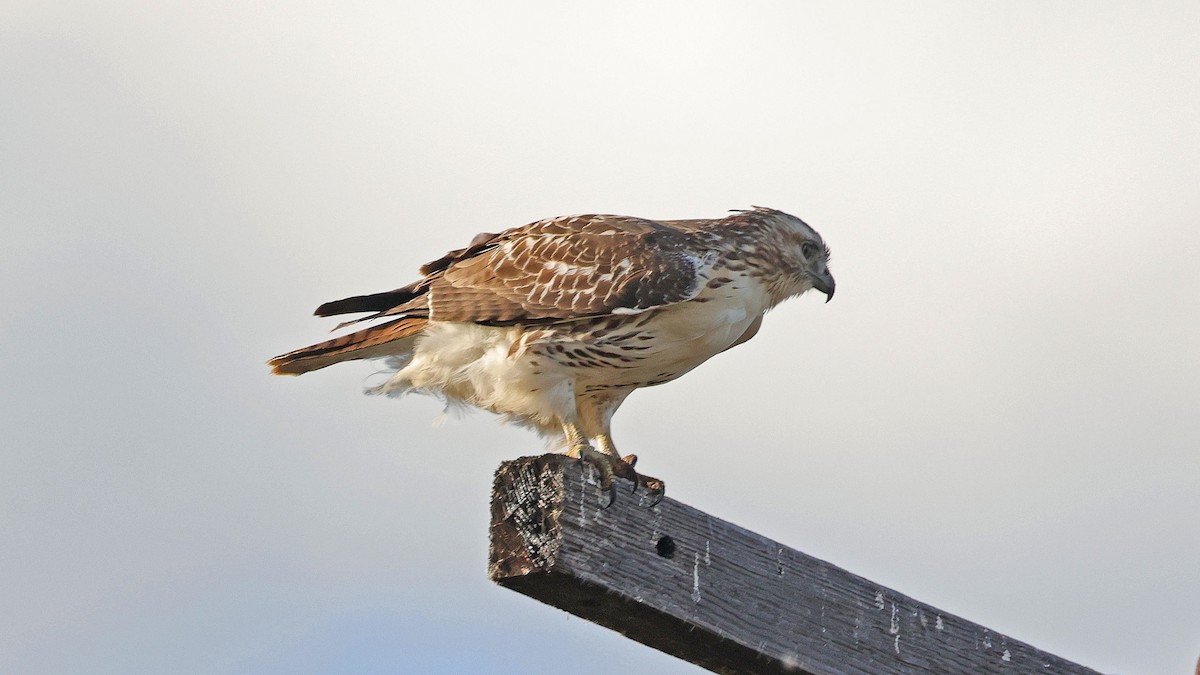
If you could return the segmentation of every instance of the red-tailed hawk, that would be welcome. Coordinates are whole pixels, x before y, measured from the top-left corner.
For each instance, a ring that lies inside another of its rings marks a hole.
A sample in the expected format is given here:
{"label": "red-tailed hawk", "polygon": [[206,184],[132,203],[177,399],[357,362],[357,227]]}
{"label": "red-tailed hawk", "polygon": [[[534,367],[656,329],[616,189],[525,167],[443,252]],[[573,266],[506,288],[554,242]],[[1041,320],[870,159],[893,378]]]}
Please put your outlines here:
{"label": "red-tailed hawk", "polygon": [[754,337],[766,311],[786,299],[815,288],[831,299],[836,286],[828,268],[829,252],[820,235],[800,219],[777,210],[757,207],[719,219],[660,221],[613,215],[581,215],[543,220],[495,234],[480,234],[471,244],[421,267],[422,279],[396,290],[328,302],[314,312],[319,316],[370,312],[368,316],[347,322],[378,321],[370,327],[269,360],[274,373],[298,375],[346,360],[386,357],[390,379],[369,392],[393,395],[419,391],[485,409],[538,430],[543,435],[564,437],[568,453],[596,464],[611,503],[616,476],[627,477],[662,497],[663,482],[634,472],[635,456],[620,457],[611,439],[610,420],[632,390],[672,381],[717,354]]}

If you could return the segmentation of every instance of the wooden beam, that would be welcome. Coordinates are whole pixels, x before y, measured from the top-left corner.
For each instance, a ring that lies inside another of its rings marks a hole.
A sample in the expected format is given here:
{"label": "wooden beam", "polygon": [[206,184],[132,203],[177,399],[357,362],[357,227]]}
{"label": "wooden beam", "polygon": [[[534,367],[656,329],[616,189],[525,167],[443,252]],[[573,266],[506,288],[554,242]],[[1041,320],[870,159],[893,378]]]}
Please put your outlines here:
{"label": "wooden beam", "polygon": [[593,467],[553,453],[506,462],[497,470],[492,501],[490,578],[501,585],[614,630],[634,640],[718,673],[1014,673],[1096,673],[1086,668],[892,590],[669,498],[650,508],[645,495],[630,496],[631,483],[622,481],[616,504],[605,510]]}

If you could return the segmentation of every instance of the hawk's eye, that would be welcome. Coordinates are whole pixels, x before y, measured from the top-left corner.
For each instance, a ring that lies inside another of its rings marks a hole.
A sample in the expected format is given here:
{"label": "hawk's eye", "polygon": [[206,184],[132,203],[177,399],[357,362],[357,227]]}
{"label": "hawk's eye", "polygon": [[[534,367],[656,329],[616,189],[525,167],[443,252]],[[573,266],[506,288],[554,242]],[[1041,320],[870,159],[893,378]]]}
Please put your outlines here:
{"label": "hawk's eye", "polygon": [[819,250],[817,246],[811,242],[804,242],[801,246],[801,250],[802,254],[806,260],[812,260]]}

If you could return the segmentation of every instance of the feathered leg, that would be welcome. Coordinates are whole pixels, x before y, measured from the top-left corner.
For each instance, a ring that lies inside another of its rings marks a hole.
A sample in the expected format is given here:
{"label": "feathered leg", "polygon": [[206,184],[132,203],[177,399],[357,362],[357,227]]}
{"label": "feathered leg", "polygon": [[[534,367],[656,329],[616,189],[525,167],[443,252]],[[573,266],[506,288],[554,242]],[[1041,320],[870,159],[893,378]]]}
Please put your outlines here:
{"label": "feathered leg", "polygon": [[602,473],[608,480],[609,476],[626,478],[632,482],[634,492],[640,486],[645,488],[650,492],[653,506],[660,502],[665,491],[665,484],[660,479],[640,474],[633,469],[638,457],[632,454],[622,458],[613,443],[610,426],[612,417],[616,410],[633,389],[628,390],[617,390],[576,397],[576,406],[580,423],[576,433],[594,438],[599,450],[591,450],[597,464],[604,462],[608,464],[607,472],[602,468]]}

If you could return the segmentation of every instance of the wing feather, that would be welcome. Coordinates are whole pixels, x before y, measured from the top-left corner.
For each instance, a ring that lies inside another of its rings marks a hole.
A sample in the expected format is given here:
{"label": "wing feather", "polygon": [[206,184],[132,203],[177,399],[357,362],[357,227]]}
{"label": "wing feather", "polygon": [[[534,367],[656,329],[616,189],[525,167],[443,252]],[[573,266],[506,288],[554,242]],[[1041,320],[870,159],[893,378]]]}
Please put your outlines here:
{"label": "wing feather", "polygon": [[594,215],[552,219],[502,233],[473,255],[448,264],[441,278],[431,281],[430,317],[438,320],[507,323],[525,320],[558,320],[612,313],[634,313],[694,298],[704,286],[712,257],[693,253],[694,241],[688,233],[658,222],[628,217]]}
{"label": "wing feather", "polygon": [[607,314],[631,314],[695,298],[706,284],[715,254],[706,252],[693,235],[693,221],[665,223],[630,217],[603,215],[583,215],[544,220],[496,234],[479,234],[468,247],[456,250],[420,268],[425,278],[395,291],[355,297],[323,304],[316,312],[320,315],[360,312],[375,313],[343,324],[391,316],[413,316],[438,320],[500,325],[528,322],[551,322]]}

